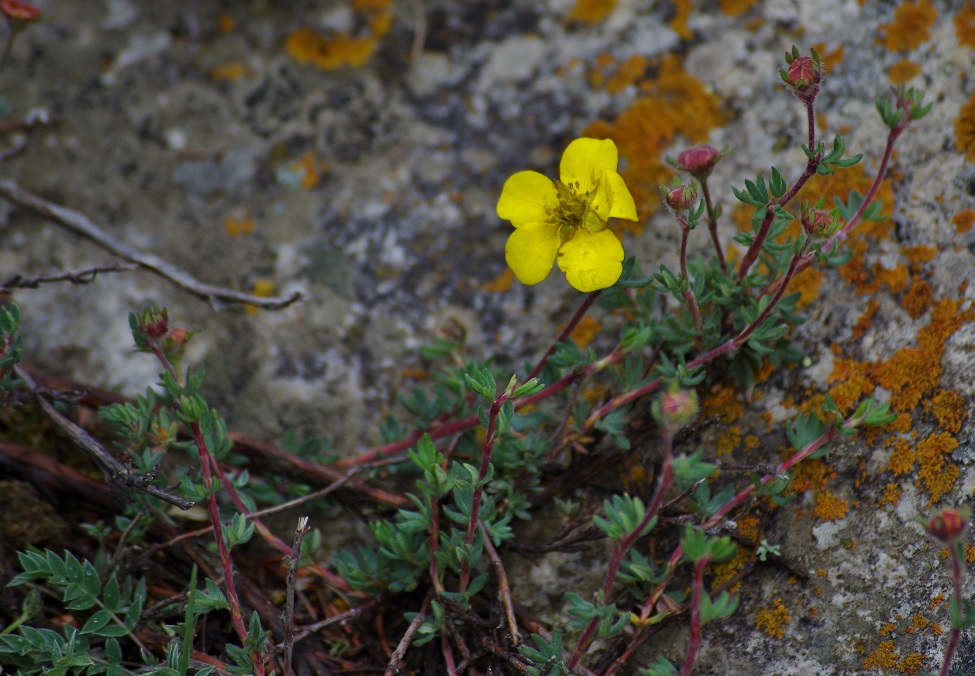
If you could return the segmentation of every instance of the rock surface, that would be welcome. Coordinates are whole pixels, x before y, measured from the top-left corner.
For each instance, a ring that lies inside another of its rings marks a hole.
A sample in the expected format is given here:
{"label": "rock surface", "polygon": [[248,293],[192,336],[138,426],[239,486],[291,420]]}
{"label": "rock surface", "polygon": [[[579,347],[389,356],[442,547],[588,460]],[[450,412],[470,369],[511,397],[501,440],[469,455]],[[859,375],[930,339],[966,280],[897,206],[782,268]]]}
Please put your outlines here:
{"label": "rock surface", "polygon": [[[794,179],[802,169],[803,109],[779,86],[780,55],[794,44],[820,46],[831,68],[820,103],[824,139],[841,130],[851,152],[864,152],[869,175],[881,156],[886,133],[872,106],[901,60],[918,66],[911,84],[924,88],[936,106],[899,143],[890,184],[893,227],[855,251],[862,275],[827,270],[810,295],[810,321],[797,332],[811,364],[802,374],[761,386],[762,397],[749,405],[780,425],[812,399],[862,376],[861,393],[899,401],[907,428],[838,445],[795,505],[776,513],[769,532],[802,580],[779,566],[763,565],[741,586],[742,607],[731,620],[707,626],[696,674],[829,674],[937,670],[946,641],[948,578],[939,548],[914,521],[935,503],[970,503],[975,482],[971,416],[973,325],[963,314],[970,298],[975,230],[965,230],[965,211],[975,208],[975,175],[954,125],[972,90],[972,18],[964,45],[955,2],[899,3],[932,10],[933,22],[901,28],[893,4],[844,0],[770,0],[732,16],[742,2],[698,3],[683,22],[682,3],[624,0],[600,22],[570,21],[568,0],[394,3],[385,33],[351,2],[245,3],[36,2],[50,19],[19,36],[4,74],[4,97],[16,117],[43,106],[61,121],[38,135],[29,152],[0,171],[43,197],[86,214],[114,237],[169,260],[207,282],[244,290],[304,291],[308,300],[277,312],[213,309],[146,272],[105,275],[89,286],[54,285],[18,293],[29,360],[50,371],[132,396],[156,376],[153,360],[133,353],[126,314],[150,301],[165,304],[177,324],[200,328],[188,359],[206,363],[210,397],[234,430],[277,441],[291,428],[301,435],[326,435],[343,455],[363,450],[378,440],[376,422],[395,407],[395,389],[420,362],[416,348],[455,323],[466,330],[472,355],[494,354],[511,367],[539,353],[579,300],[557,273],[537,287],[504,284],[504,244],[511,227],[494,216],[494,205],[506,176],[528,167],[554,176],[563,147],[598,121],[618,131],[672,53],[680,53],[683,70],[719,101],[722,124],[673,120],[664,105],[644,121],[648,133],[671,126],[646,153],[673,154],[694,140],[735,148],[711,180],[730,213],[734,204],[730,189],[774,164]],[[112,261],[107,253],[23,212],[7,212],[0,230],[0,276],[78,268]],[[377,49],[365,63],[323,69],[289,55],[285,41],[300,27],[377,37]],[[645,183],[645,229],[625,236],[646,271],[676,260],[677,227],[653,206],[655,185]],[[589,559],[549,560],[526,577],[540,594],[531,605],[544,621],[565,613],[556,603],[571,569]],[[647,666],[660,651],[679,663],[686,633],[673,630],[639,656]],[[935,376],[912,405],[896,373],[914,367]],[[975,673],[975,643],[965,635],[956,665],[960,673]],[[892,459],[917,448],[917,459],[903,472],[891,471]],[[759,447],[773,456],[782,444],[769,430]],[[642,158],[621,142],[622,161],[634,169]],[[411,43],[425,24],[425,44],[411,59]],[[624,67],[651,59],[627,81]],[[936,484],[936,475],[954,471],[958,481]],[[894,40],[903,30],[916,44]]]}

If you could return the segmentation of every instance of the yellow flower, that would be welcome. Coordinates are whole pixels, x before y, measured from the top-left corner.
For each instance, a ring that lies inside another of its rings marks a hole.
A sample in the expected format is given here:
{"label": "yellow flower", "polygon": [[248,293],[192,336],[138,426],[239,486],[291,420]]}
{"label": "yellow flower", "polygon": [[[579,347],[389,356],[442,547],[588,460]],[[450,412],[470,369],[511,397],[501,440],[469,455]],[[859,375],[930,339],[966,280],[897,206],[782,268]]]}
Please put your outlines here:
{"label": "yellow flower", "polygon": [[505,248],[506,261],[517,278],[524,284],[533,285],[545,280],[556,260],[571,286],[580,291],[588,292],[611,287],[622,274],[623,248],[617,236],[605,227],[610,217],[638,220],[634,200],[621,176],[617,173],[618,151],[613,141],[581,138],[569,144],[562,157],[559,180],[552,180],[537,172],[524,170],[513,175],[505,182],[497,207],[498,216],[511,222],[516,230],[510,235]]}

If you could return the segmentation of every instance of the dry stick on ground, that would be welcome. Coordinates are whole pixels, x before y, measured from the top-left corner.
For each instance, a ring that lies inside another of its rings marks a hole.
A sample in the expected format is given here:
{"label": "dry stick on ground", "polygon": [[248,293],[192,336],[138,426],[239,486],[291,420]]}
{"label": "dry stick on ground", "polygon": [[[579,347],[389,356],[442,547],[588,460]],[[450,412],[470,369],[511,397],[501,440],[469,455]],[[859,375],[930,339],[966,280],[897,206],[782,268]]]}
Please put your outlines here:
{"label": "dry stick on ground", "polygon": [[0,285],[0,293],[9,293],[16,289],[37,288],[42,284],[66,281],[75,284],[88,284],[94,281],[99,273],[122,272],[138,269],[139,265],[131,264],[111,264],[113,265],[95,266],[83,269],[44,274],[28,277],[18,274],[11,277]]}
{"label": "dry stick on ground", "polygon": [[297,292],[285,297],[261,297],[200,282],[188,273],[153,254],[140,251],[108,235],[82,213],[56,205],[26,190],[13,181],[0,181],[0,197],[15,205],[33,212],[43,218],[59,225],[73,233],[89,240],[118,257],[154,272],[179,287],[208,302],[217,309],[228,303],[244,303],[267,309],[280,309],[302,299],[303,295]]}
{"label": "dry stick on ground", "polygon": [[35,396],[47,416],[57,425],[60,430],[69,436],[76,445],[88,454],[103,472],[108,483],[126,490],[139,490],[185,510],[193,506],[193,502],[173,495],[151,484],[152,475],[138,475],[121,463],[85,430],[62,415],[43,394],[27,371],[19,366],[15,366],[15,371]]}
{"label": "dry stick on ground", "polygon": [[288,567],[286,589],[286,604],[284,620],[284,669],[286,676],[294,675],[293,663],[294,631],[294,603],[297,572],[301,555],[301,544],[305,534],[309,531],[308,525],[309,519],[306,515],[299,518],[291,554],[288,558]]}

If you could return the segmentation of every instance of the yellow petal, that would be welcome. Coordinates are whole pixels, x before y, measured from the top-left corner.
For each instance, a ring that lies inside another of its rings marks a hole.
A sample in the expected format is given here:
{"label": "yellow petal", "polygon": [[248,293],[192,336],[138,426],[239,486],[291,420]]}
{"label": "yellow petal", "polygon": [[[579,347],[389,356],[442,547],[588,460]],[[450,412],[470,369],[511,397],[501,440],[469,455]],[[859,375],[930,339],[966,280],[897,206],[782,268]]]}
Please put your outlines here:
{"label": "yellow petal", "polygon": [[571,286],[580,291],[588,292],[613,286],[621,275],[624,253],[621,243],[612,231],[604,230],[594,233],[580,230],[562,246],[558,253],[558,265],[565,274]]}
{"label": "yellow petal", "polygon": [[638,220],[634,199],[631,194],[622,177],[615,171],[606,171],[603,175],[603,185],[609,201],[609,217],[615,217],[634,221]]}
{"label": "yellow petal", "polygon": [[546,223],[535,223],[525,224],[510,235],[505,248],[505,257],[510,268],[521,282],[527,285],[537,284],[547,277],[553,266],[561,241],[557,230]]}
{"label": "yellow petal", "polygon": [[611,139],[601,140],[589,138],[580,138],[571,142],[563,154],[560,165],[560,181],[573,187],[578,183],[577,193],[586,193],[596,187],[600,176],[605,171],[616,171],[618,162],[618,152],[615,144]]}
{"label": "yellow petal", "polygon": [[514,227],[518,228],[528,223],[537,223],[547,220],[546,207],[557,207],[559,202],[553,181],[538,172],[530,171],[521,171],[508,178],[504,185],[497,206],[497,213],[500,218],[511,221]]}

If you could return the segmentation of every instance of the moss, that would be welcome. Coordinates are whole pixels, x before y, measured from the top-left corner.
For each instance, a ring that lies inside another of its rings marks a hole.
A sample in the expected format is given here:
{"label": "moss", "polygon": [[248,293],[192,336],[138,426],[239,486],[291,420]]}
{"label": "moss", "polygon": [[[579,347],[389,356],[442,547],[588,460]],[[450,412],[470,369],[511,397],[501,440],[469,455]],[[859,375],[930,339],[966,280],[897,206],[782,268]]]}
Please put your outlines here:
{"label": "moss", "polygon": [[955,121],[955,146],[957,151],[965,155],[966,159],[970,161],[975,161],[975,93],[965,104],[963,104]]}
{"label": "moss", "polygon": [[954,20],[956,35],[959,45],[972,48],[975,48],[975,3],[967,2],[963,8],[955,15]]}
{"label": "moss", "polygon": [[917,2],[906,2],[900,5],[894,10],[892,22],[879,26],[884,37],[879,41],[890,51],[906,51],[916,48],[931,38],[931,30],[937,17],[937,11],[931,4],[930,0],[921,0]]}
{"label": "moss", "polygon": [[784,638],[786,630],[791,619],[788,610],[782,602],[781,598],[776,598],[770,607],[762,608],[755,611],[755,627],[766,634],[771,637],[780,639]]}

